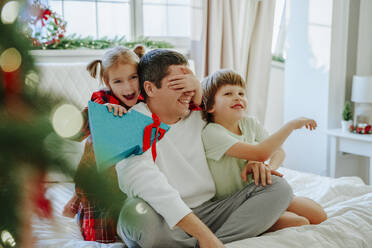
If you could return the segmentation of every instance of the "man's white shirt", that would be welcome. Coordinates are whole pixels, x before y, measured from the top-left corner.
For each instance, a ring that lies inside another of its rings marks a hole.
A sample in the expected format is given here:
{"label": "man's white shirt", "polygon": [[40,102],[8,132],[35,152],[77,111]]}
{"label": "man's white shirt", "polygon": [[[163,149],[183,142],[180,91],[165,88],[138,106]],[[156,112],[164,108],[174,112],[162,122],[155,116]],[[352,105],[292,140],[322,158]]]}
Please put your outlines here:
{"label": "man's white shirt", "polygon": [[[201,135],[202,130],[205,124],[201,117],[200,111],[193,111],[187,118],[172,125],[170,129],[160,141],[157,141],[157,157],[155,163],[153,161],[151,148],[141,155],[136,156],[132,156],[119,162],[116,167],[120,189],[130,196],[134,196],[139,197],[146,201],[150,206],[162,216],[171,228],[172,228],[184,217],[192,211],[190,208],[196,207],[211,199],[215,194],[215,188],[213,180],[209,171],[204,151]],[[145,103],[139,103],[131,108],[151,117],[151,113]]]}

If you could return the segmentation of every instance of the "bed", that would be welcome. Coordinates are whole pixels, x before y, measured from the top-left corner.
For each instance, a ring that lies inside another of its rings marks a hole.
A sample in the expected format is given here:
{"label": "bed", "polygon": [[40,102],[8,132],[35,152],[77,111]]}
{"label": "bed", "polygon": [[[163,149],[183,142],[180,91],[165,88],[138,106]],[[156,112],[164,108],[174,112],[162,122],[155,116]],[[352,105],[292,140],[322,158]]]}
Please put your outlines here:
{"label": "bed", "polygon": [[[266,234],[259,237],[242,240],[227,244],[226,248],[235,248],[252,247],[259,248],[274,247],[278,248],[285,247],[297,247],[301,248],[306,247],[345,247],[349,248],[360,247],[372,247],[372,186],[365,185],[361,179],[356,177],[330,178],[296,171],[284,168],[280,169],[292,187],[296,195],[301,196],[306,196],[320,203],[325,209],[328,215],[329,219],[321,224],[290,228],[271,233]],[[78,247],[91,248],[95,247],[108,248],[118,248],[125,247],[123,243],[104,244],[83,241],[81,234],[75,220],[70,218],[63,217],[61,213],[64,205],[72,195],[74,187],[73,183],[64,182],[66,183],[51,183],[48,188],[46,196],[52,200],[54,217],[51,221],[34,217],[33,222],[33,232],[37,239],[36,243],[36,247]]]}
{"label": "bed", "polygon": [[[337,179],[300,172],[284,168],[279,169],[293,188],[295,194],[299,196],[306,196],[320,203],[325,209],[329,217],[327,221],[319,225],[297,227],[266,234],[259,237],[238,241],[225,245],[229,248],[259,247],[273,247],[277,248],[286,247],[300,248],[309,247],[345,247],[349,248],[360,247],[372,247],[372,186],[365,185],[361,179],[356,177],[346,177]],[[54,217],[51,221],[34,217],[33,222],[33,233],[36,238],[36,247],[82,247],[86,248],[90,247],[115,248],[124,247],[124,243],[104,244],[83,241],[77,224],[74,219],[63,217],[61,213],[64,205],[73,194],[74,185],[65,178],[51,175],[50,181],[58,181],[48,185],[47,195],[52,201]],[[73,101],[80,107],[84,107],[89,99],[91,92],[99,87],[98,82],[90,77],[85,70],[85,63],[75,64],[58,64],[38,63],[41,74],[41,88],[50,93],[67,96],[67,100]],[[70,145],[66,153],[72,159],[72,163],[77,165],[82,153],[82,145],[78,144],[74,147]]]}

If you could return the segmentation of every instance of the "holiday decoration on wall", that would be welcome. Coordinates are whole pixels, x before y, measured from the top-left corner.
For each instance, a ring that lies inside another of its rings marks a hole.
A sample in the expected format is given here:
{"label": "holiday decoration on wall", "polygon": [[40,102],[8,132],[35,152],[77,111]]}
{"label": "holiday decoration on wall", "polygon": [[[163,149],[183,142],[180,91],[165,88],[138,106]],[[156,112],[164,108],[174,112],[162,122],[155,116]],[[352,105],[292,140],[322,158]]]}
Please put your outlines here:
{"label": "holiday decoration on wall", "polygon": [[25,16],[25,20],[27,24],[25,27],[25,32],[26,36],[30,39],[35,47],[40,47],[47,46],[60,43],[61,39],[65,36],[66,28],[66,22],[55,12],[39,1],[35,0],[33,4],[30,7],[30,9]]}
{"label": "holiday decoration on wall", "polygon": [[105,37],[97,39],[90,37],[82,37],[75,34],[66,35],[66,31],[68,27],[67,22],[59,15],[40,1],[41,0],[34,0],[27,15],[24,16],[23,21],[25,24],[24,29],[24,33],[28,39],[32,42],[33,49],[76,49],[80,48],[99,49],[106,49],[115,46],[120,45],[125,47],[132,48],[139,44],[151,49],[156,48],[172,48],[173,45],[165,41],[157,41],[144,37],[140,37],[139,39],[132,41],[127,41],[125,36],[121,37],[109,38]]}

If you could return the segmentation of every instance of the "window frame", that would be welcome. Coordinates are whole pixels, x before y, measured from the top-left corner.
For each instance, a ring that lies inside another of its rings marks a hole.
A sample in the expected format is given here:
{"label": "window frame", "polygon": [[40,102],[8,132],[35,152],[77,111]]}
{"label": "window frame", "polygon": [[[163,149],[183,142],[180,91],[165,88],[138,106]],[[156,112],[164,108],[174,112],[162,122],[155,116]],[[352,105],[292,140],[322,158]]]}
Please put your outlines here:
{"label": "window frame", "polygon": [[[128,1],[130,12],[130,22],[131,20],[130,29],[131,29],[130,33],[131,39],[127,40],[135,40],[144,37],[144,30],[143,25],[144,27],[143,16],[143,0],[130,0]],[[189,53],[191,41],[190,37],[184,36],[145,36],[150,39],[155,40],[166,40],[176,47],[175,48],[180,50],[185,53]],[[98,25],[98,3],[101,0],[61,0],[61,5],[62,11],[61,15],[64,16],[64,9],[65,9],[64,5],[67,1],[72,2],[82,1],[91,2],[95,4],[96,25],[95,29],[96,31],[95,38],[99,38],[99,33],[100,33]],[[190,1],[189,7],[192,8],[192,2]],[[59,1],[57,0],[49,0],[50,2],[55,1]]]}

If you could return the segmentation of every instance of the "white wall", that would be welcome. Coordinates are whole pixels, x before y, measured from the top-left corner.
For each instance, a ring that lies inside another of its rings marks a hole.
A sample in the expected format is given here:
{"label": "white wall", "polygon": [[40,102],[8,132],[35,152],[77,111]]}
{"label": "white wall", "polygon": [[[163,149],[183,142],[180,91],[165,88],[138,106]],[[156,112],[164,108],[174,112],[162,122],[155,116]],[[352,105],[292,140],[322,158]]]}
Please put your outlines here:
{"label": "white wall", "polygon": [[272,133],[278,130],[283,124],[283,119],[284,113],[283,115],[284,105],[284,74],[285,64],[280,62],[272,61],[270,72],[270,77],[268,89],[267,104],[264,125],[267,130]]}
{"label": "white wall", "polygon": [[287,33],[287,56],[285,72],[284,101],[284,122],[302,116],[306,116],[315,119],[318,123],[318,130],[311,132],[303,129],[295,131],[288,139],[284,145],[287,155],[284,166],[290,168],[314,173],[322,175],[327,175],[327,137],[325,133],[327,126],[329,71],[331,30],[332,6],[332,0],[291,0],[289,5],[290,9],[290,15]]}

